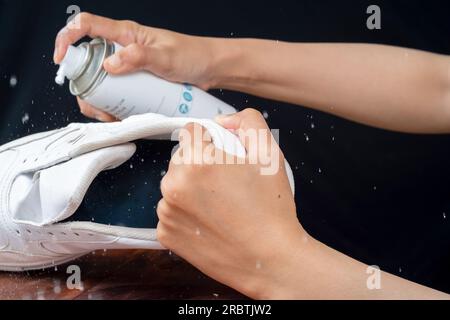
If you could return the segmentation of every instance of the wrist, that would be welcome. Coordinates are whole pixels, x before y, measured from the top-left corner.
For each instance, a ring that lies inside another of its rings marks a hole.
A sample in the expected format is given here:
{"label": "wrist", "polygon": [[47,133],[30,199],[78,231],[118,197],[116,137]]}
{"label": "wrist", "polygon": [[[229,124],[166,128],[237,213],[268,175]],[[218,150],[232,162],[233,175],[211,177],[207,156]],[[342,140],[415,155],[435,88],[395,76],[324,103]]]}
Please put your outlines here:
{"label": "wrist", "polygon": [[282,238],[283,242],[271,248],[272,254],[265,259],[261,264],[260,269],[255,271],[252,281],[248,282],[247,292],[243,292],[254,299],[267,299],[271,300],[282,299],[295,299],[308,296],[306,291],[298,288],[307,287],[308,280],[311,276],[312,265],[314,265],[315,250],[321,247],[316,245],[317,241],[311,237],[300,227],[292,236]]}
{"label": "wrist", "polygon": [[210,80],[209,87],[213,89],[237,89],[247,83],[251,83],[252,79],[251,64],[244,62],[249,59],[246,57],[251,54],[249,46],[246,43],[244,39],[236,39],[210,38],[212,51],[211,60],[209,70]]}

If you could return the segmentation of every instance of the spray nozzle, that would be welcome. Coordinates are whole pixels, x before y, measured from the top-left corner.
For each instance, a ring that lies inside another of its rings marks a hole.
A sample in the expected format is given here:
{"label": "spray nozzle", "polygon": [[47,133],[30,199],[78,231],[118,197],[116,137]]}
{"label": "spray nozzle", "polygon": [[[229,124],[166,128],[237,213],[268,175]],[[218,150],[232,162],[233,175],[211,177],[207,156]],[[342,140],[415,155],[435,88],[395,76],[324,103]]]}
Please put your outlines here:
{"label": "spray nozzle", "polygon": [[84,60],[86,56],[86,48],[81,46],[76,47],[72,46],[69,46],[65,56],[61,63],[56,75],[55,82],[60,85],[63,85],[65,78],[72,80],[79,76],[80,71],[83,67]]}

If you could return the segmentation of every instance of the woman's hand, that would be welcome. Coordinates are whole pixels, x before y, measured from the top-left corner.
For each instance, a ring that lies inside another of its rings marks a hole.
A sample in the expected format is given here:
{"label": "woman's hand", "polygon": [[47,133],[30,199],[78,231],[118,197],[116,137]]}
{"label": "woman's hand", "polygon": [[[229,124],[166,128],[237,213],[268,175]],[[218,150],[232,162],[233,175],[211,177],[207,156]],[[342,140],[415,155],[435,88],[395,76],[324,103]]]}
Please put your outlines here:
{"label": "woman's hand", "polygon": [[[447,295],[383,272],[378,273],[380,288],[373,288],[372,271],[368,266],[330,248],[309,236],[297,219],[295,204],[285,171],[282,153],[271,135],[263,117],[255,110],[247,109],[237,114],[218,119],[221,125],[236,132],[249,154],[245,159],[231,157],[226,164],[213,164],[224,158],[222,152],[214,147],[208,135],[203,128],[191,124],[180,134],[180,149],[173,155],[168,171],[161,184],[163,198],[158,205],[157,212],[160,220],[157,230],[158,239],[163,245],[188,261],[209,276],[253,298],[286,299],[449,299]],[[270,167],[279,169],[268,175],[264,168]],[[257,141],[250,138],[259,135]]]}
{"label": "woman's hand", "polygon": [[[188,125],[180,136],[180,148],[173,156],[168,171],[161,184],[163,198],[159,203],[157,210],[160,221],[157,229],[159,242],[187,260],[206,274],[254,298],[273,297],[271,290],[275,287],[286,277],[298,270],[289,270],[293,253],[305,247],[308,237],[297,219],[295,203],[284,167],[284,157],[272,136],[262,115],[254,110],[248,109],[235,115],[219,119],[220,123],[238,134],[249,155],[244,164],[238,164],[238,159],[233,157],[231,164],[212,164],[214,159],[223,159],[223,153],[214,147],[209,139],[202,139],[205,135],[204,129],[197,125]],[[273,164],[280,165],[268,175],[262,174],[265,168]],[[253,132],[261,135],[258,142],[247,137],[253,136]],[[264,158],[272,161],[259,161]]]}
{"label": "woman's hand", "polygon": [[[85,36],[105,38],[110,41],[116,42],[123,46],[122,50],[105,60],[104,67],[109,74],[122,74],[140,70],[146,70],[169,81],[190,83],[206,90],[213,86],[214,78],[211,71],[212,62],[220,56],[220,51],[217,47],[222,44],[212,38],[199,37],[186,35],[170,31],[144,26],[132,21],[118,21],[82,12],[74,19],[75,23],[71,22],[59,32],[56,38],[54,58],[55,63],[60,63],[64,57],[69,45],[73,44]],[[81,111],[84,115],[103,121],[111,121],[115,120],[113,116],[93,108],[78,98]]]}

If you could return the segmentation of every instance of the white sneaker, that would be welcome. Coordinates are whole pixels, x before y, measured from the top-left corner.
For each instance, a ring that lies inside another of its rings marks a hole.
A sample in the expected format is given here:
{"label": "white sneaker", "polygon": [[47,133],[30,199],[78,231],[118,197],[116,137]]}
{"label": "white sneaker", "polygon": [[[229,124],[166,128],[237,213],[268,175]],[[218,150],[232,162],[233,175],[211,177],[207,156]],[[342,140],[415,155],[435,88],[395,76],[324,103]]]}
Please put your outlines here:
{"label": "white sneaker", "polygon": [[[147,114],[131,117],[121,122],[107,123],[72,124],[62,129],[35,134],[12,142],[0,147],[0,270],[19,271],[39,269],[58,265],[99,249],[163,249],[157,241],[155,229],[144,229],[100,224],[92,222],[63,222],[77,211],[91,183],[100,172],[118,167],[129,159],[135,152],[136,146],[129,141],[164,137],[169,140],[175,131],[190,122],[199,123],[209,130],[216,147],[238,156],[244,156],[246,151],[235,136],[212,121],[186,118],[170,118],[156,114]],[[292,189],[294,188],[291,169],[286,165]]]}

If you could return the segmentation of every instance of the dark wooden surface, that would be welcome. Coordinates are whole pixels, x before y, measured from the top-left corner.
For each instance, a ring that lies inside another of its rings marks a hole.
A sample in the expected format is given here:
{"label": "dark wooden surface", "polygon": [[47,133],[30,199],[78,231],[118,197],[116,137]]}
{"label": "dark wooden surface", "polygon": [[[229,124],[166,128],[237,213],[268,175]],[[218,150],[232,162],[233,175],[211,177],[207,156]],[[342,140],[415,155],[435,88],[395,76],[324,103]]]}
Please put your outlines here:
{"label": "dark wooden surface", "polygon": [[[166,251],[120,250],[116,251],[98,251],[74,261],[68,264],[45,270],[20,273],[0,272],[0,299],[245,299],[245,297],[233,290],[207,277],[180,258]],[[76,265],[80,266],[83,290],[68,289],[66,284],[67,278],[71,275],[66,273],[68,265]]]}

